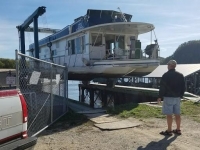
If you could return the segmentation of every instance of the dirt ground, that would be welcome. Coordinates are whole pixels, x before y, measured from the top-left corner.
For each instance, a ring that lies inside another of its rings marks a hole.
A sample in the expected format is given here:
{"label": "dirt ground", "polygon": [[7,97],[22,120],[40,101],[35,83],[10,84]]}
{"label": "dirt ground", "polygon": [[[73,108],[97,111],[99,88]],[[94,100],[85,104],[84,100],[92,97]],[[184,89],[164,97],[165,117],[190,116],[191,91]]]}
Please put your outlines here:
{"label": "dirt ground", "polygon": [[[200,150],[200,123],[195,122],[188,118],[182,116],[182,135],[180,136],[172,135],[174,136],[163,136],[158,133],[166,129],[166,119],[155,119],[157,118],[138,120],[143,122],[140,126],[131,128],[116,130],[101,130],[95,127],[91,121],[87,121],[78,125],[71,126],[67,123],[57,123],[55,128],[50,130],[46,130],[39,135],[35,150]],[[175,129],[175,122],[173,122],[173,126]],[[134,118],[129,118],[129,120],[134,120]]]}

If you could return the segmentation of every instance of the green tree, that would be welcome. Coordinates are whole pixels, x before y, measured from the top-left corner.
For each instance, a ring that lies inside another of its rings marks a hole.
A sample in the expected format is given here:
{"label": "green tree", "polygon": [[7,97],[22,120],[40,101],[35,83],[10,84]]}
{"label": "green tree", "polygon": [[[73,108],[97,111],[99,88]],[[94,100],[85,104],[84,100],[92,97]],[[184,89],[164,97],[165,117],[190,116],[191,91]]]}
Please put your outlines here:
{"label": "green tree", "polygon": [[200,63],[200,40],[192,40],[194,41],[190,41],[182,43],[176,50],[173,54],[173,55],[170,56],[166,58],[165,59],[161,64],[167,64],[167,62],[171,59],[172,59],[176,60],[178,64],[193,64]]}
{"label": "green tree", "polygon": [[4,68],[4,64],[0,61],[0,68]]}
{"label": "green tree", "polygon": [[11,59],[0,58],[0,68],[14,69],[15,69],[15,60]]}

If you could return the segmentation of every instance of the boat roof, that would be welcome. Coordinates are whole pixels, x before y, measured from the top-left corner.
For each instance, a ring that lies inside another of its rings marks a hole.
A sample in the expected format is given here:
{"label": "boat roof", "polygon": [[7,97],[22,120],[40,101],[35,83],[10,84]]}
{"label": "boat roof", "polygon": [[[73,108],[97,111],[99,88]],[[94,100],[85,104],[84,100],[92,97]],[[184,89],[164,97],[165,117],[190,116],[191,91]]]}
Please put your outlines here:
{"label": "boat roof", "polygon": [[[75,32],[70,34],[65,30],[69,28],[64,28],[64,29],[43,39],[39,40],[39,46],[41,46],[48,43],[49,42],[55,41],[60,39],[65,38],[69,36],[72,36],[76,34],[83,33],[87,31],[90,31],[98,33],[100,32],[114,34],[133,34],[131,35],[143,34],[151,31],[155,28],[153,24],[148,23],[134,22],[118,22],[114,23],[104,24],[81,29]],[[32,43],[29,47],[29,49],[33,48],[34,45]]]}
{"label": "boat roof", "polygon": [[115,33],[132,34],[141,34],[149,32],[155,28],[153,24],[137,22],[116,22],[118,23],[113,23],[98,25],[88,28],[84,29],[88,31],[99,32],[104,32]]}
{"label": "boat roof", "polygon": [[[119,33],[126,34],[142,34],[150,31],[154,29],[154,25],[147,23],[135,22],[131,22],[132,15],[123,13],[115,11],[111,10],[98,10],[88,9],[86,15],[84,16],[79,17],[75,19],[73,24],[67,26],[61,30],[56,33],[44,38],[40,40],[39,41],[39,46],[46,44],[51,41],[55,41],[69,36],[72,36],[81,32],[89,31],[98,32],[103,32],[116,33],[121,34]],[[29,45],[29,50],[30,49],[34,48],[34,44],[30,44],[32,45]],[[126,20],[128,22],[125,22],[125,18]]]}

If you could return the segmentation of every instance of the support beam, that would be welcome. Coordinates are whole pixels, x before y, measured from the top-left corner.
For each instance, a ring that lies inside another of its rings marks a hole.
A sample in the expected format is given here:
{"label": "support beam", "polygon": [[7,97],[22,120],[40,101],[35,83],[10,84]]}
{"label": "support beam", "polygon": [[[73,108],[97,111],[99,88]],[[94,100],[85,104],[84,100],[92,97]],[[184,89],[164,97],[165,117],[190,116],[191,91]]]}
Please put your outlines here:
{"label": "support beam", "polygon": [[102,99],[101,100],[104,107],[107,107],[107,94],[106,90],[102,90],[101,93],[101,97]]}
{"label": "support beam", "polygon": [[21,53],[25,54],[25,36],[23,28],[21,31],[20,29],[20,41]]}
{"label": "support beam", "polygon": [[39,7],[25,20],[23,24],[17,27],[17,28],[21,28],[22,29],[23,28],[24,29],[28,28],[31,23],[33,22],[33,18],[37,17],[35,18],[37,18],[42,15],[46,12],[46,7],[42,6],[40,7]]}
{"label": "support beam", "polygon": [[38,17],[34,17],[33,19],[34,27],[34,44],[35,56],[38,60],[39,58],[39,48],[38,35]]}
{"label": "support beam", "polygon": [[131,42],[129,55],[129,59],[135,58],[135,44],[136,40],[135,36],[131,36],[130,39]]}
{"label": "support beam", "polygon": [[[45,33],[53,34],[61,30],[57,29],[45,28],[38,27],[38,32]],[[27,32],[34,32],[34,28],[32,27],[28,27],[28,28],[24,30]]]}
{"label": "support beam", "polygon": [[82,93],[81,98],[81,102],[83,102],[84,104],[85,100],[85,94],[84,96],[85,92],[84,94],[85,88],[82,87],[81,90]]}
{"label": "support beam", "polygon": [[90,107],[94,108],[94,90],[92,89],[89,90],[90,96]]}

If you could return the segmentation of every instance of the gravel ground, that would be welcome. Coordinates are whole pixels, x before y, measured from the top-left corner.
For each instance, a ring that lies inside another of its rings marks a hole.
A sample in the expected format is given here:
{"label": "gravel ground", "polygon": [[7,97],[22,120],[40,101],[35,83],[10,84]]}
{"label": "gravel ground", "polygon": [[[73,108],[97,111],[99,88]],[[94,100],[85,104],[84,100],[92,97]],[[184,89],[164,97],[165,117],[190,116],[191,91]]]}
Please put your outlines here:
{"label": "gravel ground", "polygon": [[[200,150],[200,123],[195,122],[188,118],[184,117],[182,120],[182,135],[178,136],[174,135],[170,137],[168,136],[163,136],[158,133],[161,131],[166,130],[166,119],[158,119],[156,118],[139,120],[137,121],[142,121],[142,125],[137,127],[117,130],[101,130],[95,127],[91,121],[80,122],[77,124],[70,124],[65,122],[59,123],[61,122],[56,123],[52,129],[45,130],[38,136],[38,140],[36,145],[34,149],[37,150],[190,150]],[[133,118],[129,118],[129,120],[136,120]],[[175,122],[173,122],[173,126],[175,129]]]}

